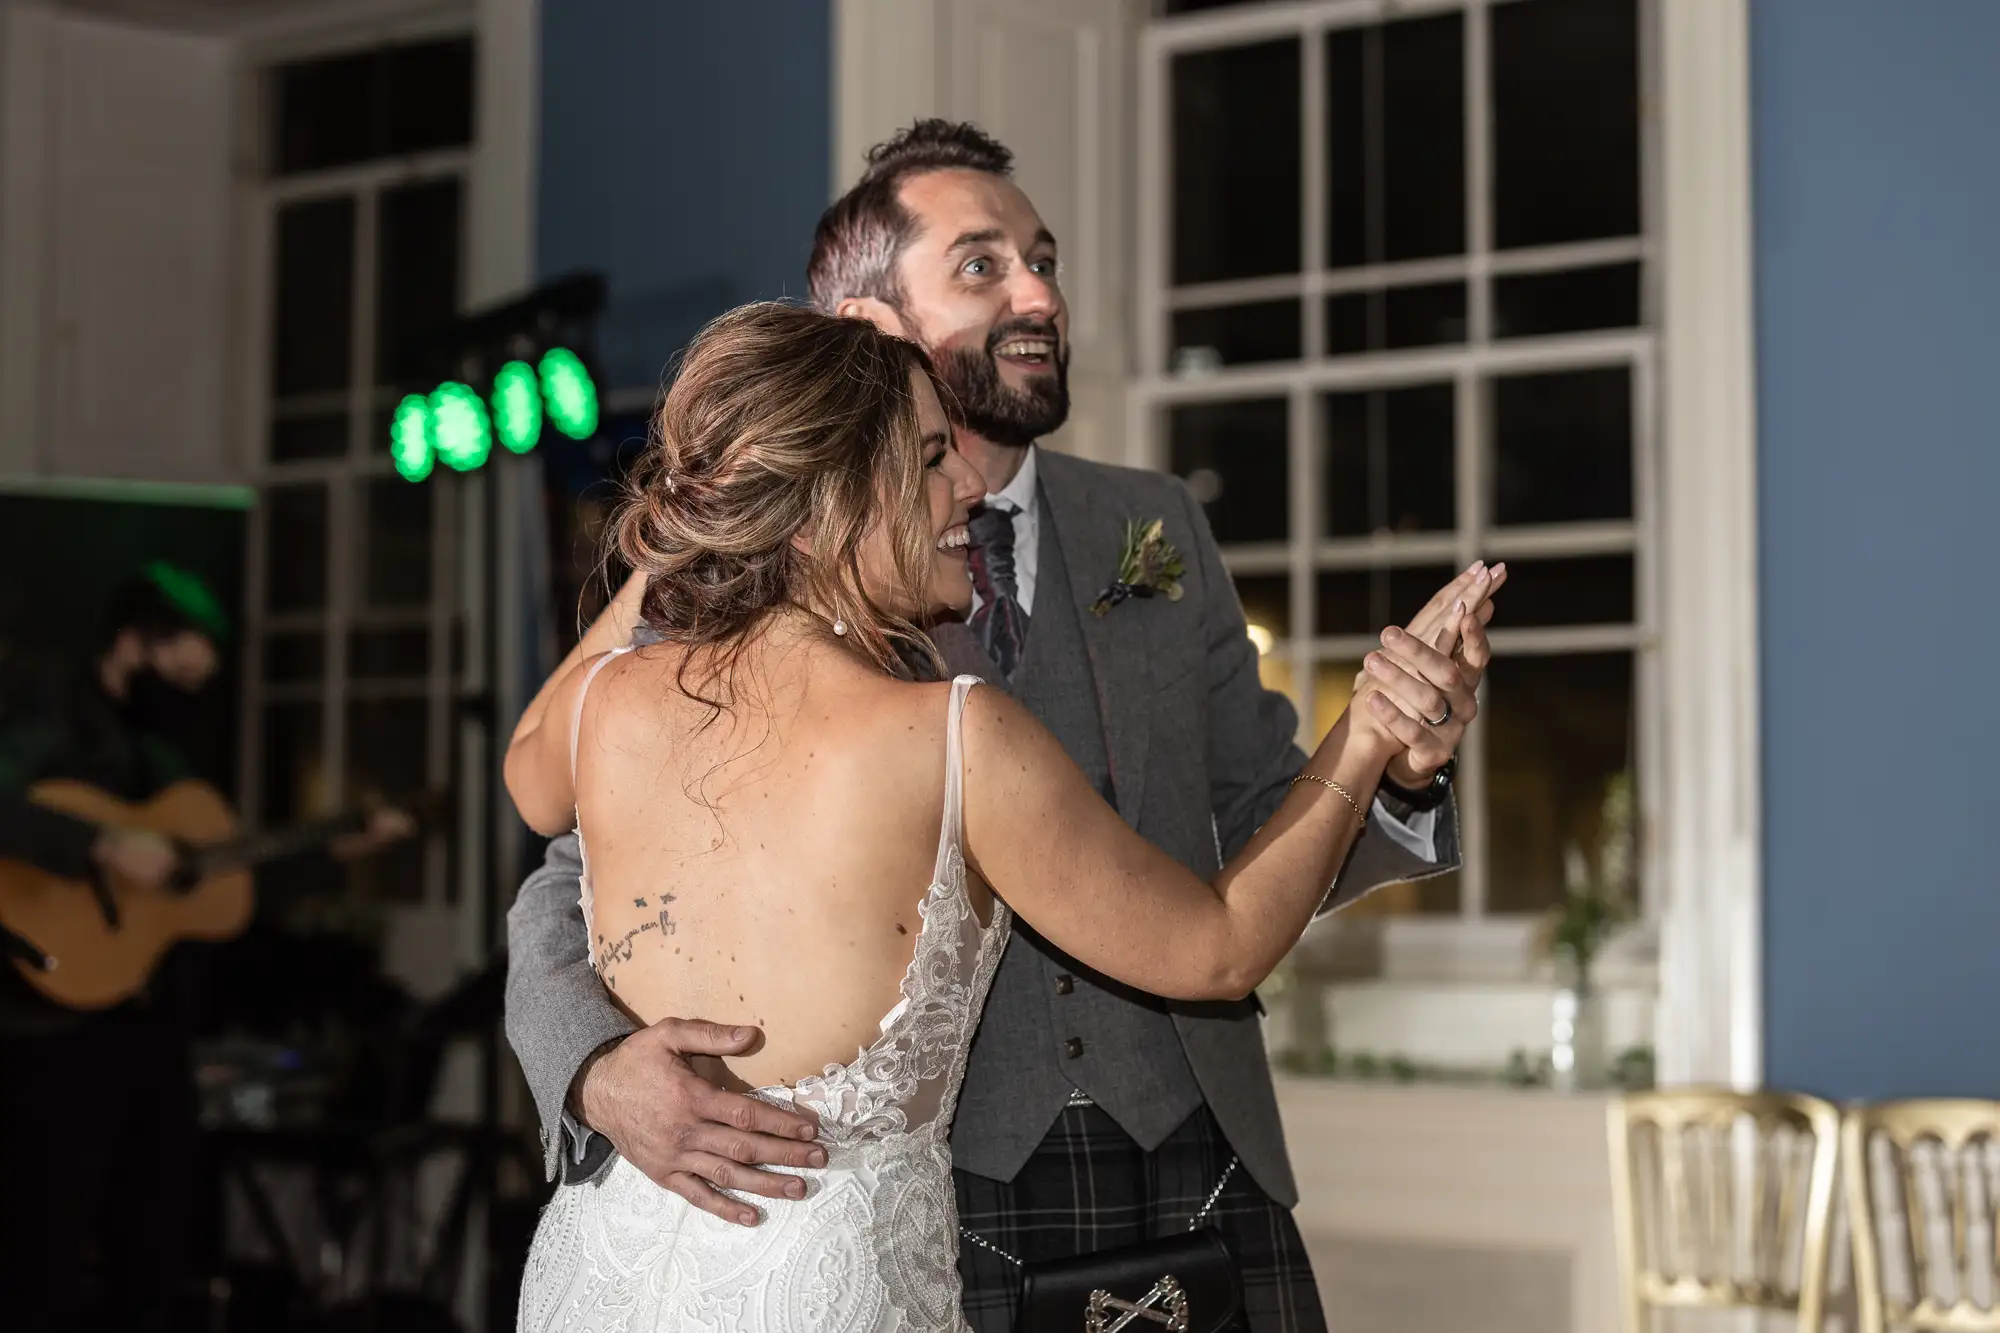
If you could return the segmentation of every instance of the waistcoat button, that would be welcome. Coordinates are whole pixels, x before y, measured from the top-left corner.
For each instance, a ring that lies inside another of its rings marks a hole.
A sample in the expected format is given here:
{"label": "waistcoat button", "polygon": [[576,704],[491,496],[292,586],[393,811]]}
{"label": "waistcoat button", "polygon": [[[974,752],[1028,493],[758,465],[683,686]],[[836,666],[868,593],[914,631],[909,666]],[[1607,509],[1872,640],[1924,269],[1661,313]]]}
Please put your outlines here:
{"label": "waistcoat button", "polygon": [[1057,977],[1055,985],[1056,990],[1059,995],[1069,995],[1074,991],[1075,985],[1073,976],[1066,974],[1062,974]]}
{"label": "waistcoat button", "polygon": [[1064,1042],[1064,1052],[1067,1058],[1075,1059],[1081,1057],[1084,1051],[1084,1041],[1080,1038],[1071,1037]]}

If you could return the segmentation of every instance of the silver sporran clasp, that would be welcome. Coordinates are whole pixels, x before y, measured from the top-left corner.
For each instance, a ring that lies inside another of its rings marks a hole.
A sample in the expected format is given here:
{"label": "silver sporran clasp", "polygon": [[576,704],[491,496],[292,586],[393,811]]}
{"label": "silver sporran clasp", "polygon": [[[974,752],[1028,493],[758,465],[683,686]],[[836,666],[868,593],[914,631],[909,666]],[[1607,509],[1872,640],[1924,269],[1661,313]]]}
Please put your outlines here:
{"label": "silver sporran clasp", "polygon": [[1086,1333],[1118,1333],[1140,1319],[1163,1327],[1170,1333],[1186,1333],[1190,1327],[1188,1296],[1171,1274],[1162,1277],[1145,1296],[1135,1303],[1121,1301],[1103,1289],[1093,1290],[1087,1305]]}

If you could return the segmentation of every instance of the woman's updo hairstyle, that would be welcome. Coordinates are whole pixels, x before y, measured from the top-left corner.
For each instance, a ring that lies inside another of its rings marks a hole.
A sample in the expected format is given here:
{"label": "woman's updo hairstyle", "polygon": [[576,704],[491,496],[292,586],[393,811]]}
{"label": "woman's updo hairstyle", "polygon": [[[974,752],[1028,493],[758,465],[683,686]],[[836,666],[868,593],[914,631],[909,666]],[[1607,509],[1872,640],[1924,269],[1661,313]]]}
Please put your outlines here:
{"label": "woman's updo hairstyle", "polygon": [[[712,321],[693,341],[653,422],[650,444],[628,479],[626,497],[613,525],[614,546],[626,564],[648,576],[642,618],[661,637],[691,649],[722,649],[713,664],[720,674],[765,617],[790,604],[846,626],[847,641],[884,670],[898,672],[911,652],[938,668],[936,649],[907,612],[882,606],[862,585],[859,545],[880,513],[891,533],[902,605],[922,613],[934,542],[925,490],[922,442],[911,373],[935,377],[923,350],[868,323],[773,302],[742,306]],[[803,532],[812,551],[804,555],[792,540]]]}

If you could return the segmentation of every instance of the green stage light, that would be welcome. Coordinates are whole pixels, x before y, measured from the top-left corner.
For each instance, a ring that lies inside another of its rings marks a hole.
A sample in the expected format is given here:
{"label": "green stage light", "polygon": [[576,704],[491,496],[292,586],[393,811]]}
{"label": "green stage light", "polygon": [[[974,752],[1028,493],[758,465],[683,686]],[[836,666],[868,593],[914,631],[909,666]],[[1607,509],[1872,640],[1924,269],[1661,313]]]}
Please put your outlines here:
{"label": "green stage light", "polygon": [[390,452],[398,473],[408,481],[421,482],[432,472],[436,457],[432,442],[432,425],[430,405],[425,396],[413,394],[404,398],[395,410],[390,427]]}
{"label": "green stage light", "polygon": [[542,399],[535,370],[525,362],[516,360],[504,364],[496,374],[491,401],[494,431],[502,445],[513,453],[524,454],[533,449],[539,440],[543,422]]}
{"label": "green stage light", "polygon": [[485,405],[480,396],[466,384],[447,380],[430,393],[429,404],[432,422],[432,439],[438,458],[453,469],[462,472],[476,469],[485,463],[491,452],[492,434]]}
{"label": "green stage light", "polygon": [[578,440],[588,439],[596,432],[599,416],[599,404],[596,388],[586,368],[576,353],[566,348],[558,347],[550,350],[540,359],[539,370],[541,393],[550,423],[565,435]]}

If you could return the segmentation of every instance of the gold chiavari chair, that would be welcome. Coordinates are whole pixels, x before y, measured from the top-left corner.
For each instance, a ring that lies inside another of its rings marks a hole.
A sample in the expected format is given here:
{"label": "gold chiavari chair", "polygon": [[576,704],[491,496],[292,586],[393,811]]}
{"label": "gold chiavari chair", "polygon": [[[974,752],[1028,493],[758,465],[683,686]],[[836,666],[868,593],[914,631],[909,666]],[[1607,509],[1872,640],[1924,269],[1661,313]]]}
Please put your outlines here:
{"label": "gold chiavari chair", "polygon": [[1613,1102],[1609,1117],[1614,1212],[1624,1297],[1626,1333],[1646,1333],[1650,1311],[1667,1309],[1754,1310],[1796,1314],[1800,1333],[1818,1333],[1824,1305],[1841,1120],[1836,1106],[1814,1097],[1778,1092],[1742,1093],[1709,1089],[1677,1089],[1631,1094]]}
{"label": "gold chiavari chair", "polygon": [[[1957,1333],[2000,1333],[2000,1102],[1940,1099],[1893,1102],[1851,1108],[1843,1122],[1843,1171],[1851,1228],[1859,1333],[1882,1333],[1889,1327]],[[1892,1292],[1885,1260],[1897,1262],[1900,1291]]]}

